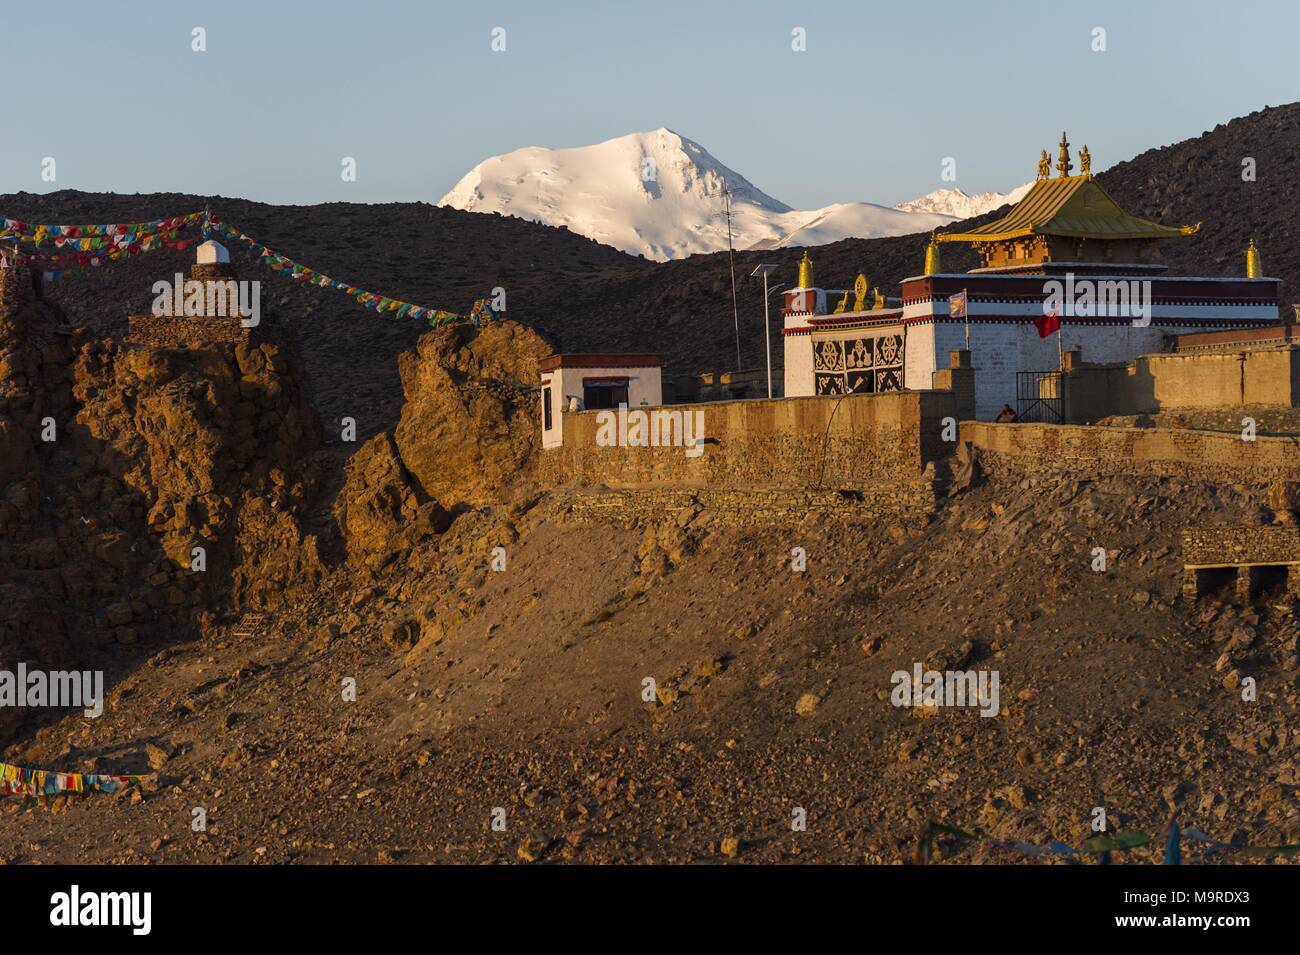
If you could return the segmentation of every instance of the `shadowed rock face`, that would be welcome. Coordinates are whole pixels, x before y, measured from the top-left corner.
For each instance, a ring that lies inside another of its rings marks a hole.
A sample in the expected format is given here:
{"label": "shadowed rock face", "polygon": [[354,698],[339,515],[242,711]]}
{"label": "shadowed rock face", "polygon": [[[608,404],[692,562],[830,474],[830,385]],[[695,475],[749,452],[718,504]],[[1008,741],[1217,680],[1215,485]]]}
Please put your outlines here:
{"label": "shadowed rock face", "polygon": [[[273,607],[310,587],[323,571],[314,539],[300,523],[316,480],[308,459],[319,441],[317,420],[304,402],[294,357],[278,344],[226,345],[188,349],[157,349],[123,345],[58,326],[59,313],[47,303],[29,301],[0,321],[0,655],[36,667],[110,668],[141,641],[172,640],[191,634],[201,614],[237,606]],[[205,549],[206,571],[190,570],[194,546]],[[8,710],[6,730],[24,716]]]}
{"label": "shadowed rock face", "polygon": [[535,383],[538,379],[538,362],[553,350],[536,332],[510,321],[477,329],[468,326],[440,329],[422,336],[414,350],[401,354],[399,361],[406,401],[395,433],[381,432],[365,444],[347,463],[345,485],[332,508],[343,537],[349,561],[364,569],[377,569],[425,537],[445,530],[452,516],[466,508],[505,501],[530,480],[537,452]]}
{"label": "shadowed rock face", "polygon": [[[291,606],[315,590],[327,570],[314,529],[329,531],[330,512],[340,531],[342,571],[362,581],[413,545],[446,531],[454,512],[503,499],[532,472],[537,362],[552,350],[537,333],[513,323],[432,331],[401,359],[401,376],[408,400],[396,433],[380,432],[343,464],[343,490],[331,500],[319,493],[320,464],[328,459],[292,342],[192,343],[183,347],[157,347],[113,341],[60,325],[62,314],[48,303],[26,300],[0,318],[0,655],[36,668],[127,666],[152,643],[187,638],[215,614]],[[0,732],[15,728],[24,715],[11,712]],[[193,568],[200,547],[205,568]]]}

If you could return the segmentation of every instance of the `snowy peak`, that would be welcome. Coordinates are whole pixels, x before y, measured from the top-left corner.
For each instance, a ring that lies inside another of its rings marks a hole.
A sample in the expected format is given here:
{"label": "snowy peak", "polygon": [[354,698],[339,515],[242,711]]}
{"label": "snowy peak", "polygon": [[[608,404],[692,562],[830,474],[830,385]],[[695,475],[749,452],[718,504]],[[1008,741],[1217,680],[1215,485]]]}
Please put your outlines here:
{"label": "snowy peak", "polygon": [[749,248],[759,249],[816,246],[832,243],[849,237],[866,238],[907,234],[929,231],[955,221],[953,217],[936,213],[908,212],[864,202],[835,204],[809,212],[792,212],[780,218],[778,224],[787,231],[773,240],[757,242]]}
{"label": "snowy peak", "polygon": [[498,212],[569,229],[618,248],[662,260],[727,247],[723,197],[724,185],[730,188],[734,230],[744,229],[743,220],[759,220],[789,212],[789,207],[762,192],[742,176],[720,163],[702,146],[666,128],[615,138],[592,146],[566,149],[526,148],[486,160],[461,179],[438,204],[475,212]]}
{"label": "snowy peak", "polygon": [[849,237],[872,237],[925,231],[952,221],[950,216],[922,211],[917,213],[864,203],[837,204],[813,211],[798,211],[758,189],[744,177],[721,163],[699,144],[667,128],[635,133],[590,146],[560,149],[529,147],[485,160],[468,173],[438,203],[467,211],[510,215],[568,229],[630,253],[661,261],[723,250],[729,246],[724,187],[730,191],[732,245],[739,249],[823,244]]}
{"label": "snowy peak", "polygon": [[1006,204],[1018,202],[1032,188],[1033,182],[1020,186],[1008,193],[988,192],[969,194],[954,188],[942,188],[912,200],[894,205],[895,209],[907,212],[944,214],[959,219],[971,218],[996,209]]}

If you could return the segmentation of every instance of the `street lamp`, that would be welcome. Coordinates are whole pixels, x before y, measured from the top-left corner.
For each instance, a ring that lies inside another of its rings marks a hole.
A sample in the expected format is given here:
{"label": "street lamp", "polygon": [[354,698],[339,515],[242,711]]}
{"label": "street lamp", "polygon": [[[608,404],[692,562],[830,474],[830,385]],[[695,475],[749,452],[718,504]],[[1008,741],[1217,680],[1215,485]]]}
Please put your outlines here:
{"label": "street lamp", "polygon": [[770,273],[780,267],[774,264],[759,264],[751,273],[751,277],[762,275],[764,286],[764,307],[765,341],[767,372],[767,394],[769,399],[773,398],[772,387],[770,344],[769,309],[769,302],[770,294],[780,288],[787,283],[780,283],[769,291],[768,284],[768,277]]}

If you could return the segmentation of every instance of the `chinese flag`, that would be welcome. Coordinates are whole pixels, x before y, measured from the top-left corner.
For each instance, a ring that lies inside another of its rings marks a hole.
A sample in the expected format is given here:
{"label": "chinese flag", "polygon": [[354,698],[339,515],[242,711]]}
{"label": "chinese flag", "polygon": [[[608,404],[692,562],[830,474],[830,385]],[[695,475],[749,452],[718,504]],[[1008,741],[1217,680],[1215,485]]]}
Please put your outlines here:
{"label": "chinese flag", "polygon": [[1056,311],[1053,310],[1045,315],[1039,316],[1034,319],[1040,338],[1045,338],[1049,336],[1054,332],[1058,331],[1060,327],[1060,322]]}

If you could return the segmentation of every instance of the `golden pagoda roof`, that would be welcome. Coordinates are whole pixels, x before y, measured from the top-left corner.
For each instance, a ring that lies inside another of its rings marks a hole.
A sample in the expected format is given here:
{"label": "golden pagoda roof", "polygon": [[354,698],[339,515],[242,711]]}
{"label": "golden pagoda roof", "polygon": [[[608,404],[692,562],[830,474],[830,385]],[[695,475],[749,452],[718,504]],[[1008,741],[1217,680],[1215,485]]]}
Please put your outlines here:
{"label": "golden pagoda roof", "polygon": [[1200,226],[1169,227],[1128,214],[1089,175],[1040,178],[1014,208],[1003,218],[961,233],[938,233],[935,238],[941,242],[986,242],[1010,240],[1037,235],[1059,236],[1069,238],[1111,240],[1134,239],[1158,239],[1194,234]]}

